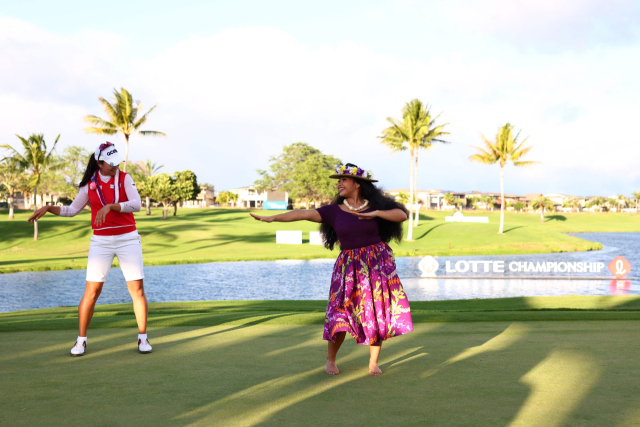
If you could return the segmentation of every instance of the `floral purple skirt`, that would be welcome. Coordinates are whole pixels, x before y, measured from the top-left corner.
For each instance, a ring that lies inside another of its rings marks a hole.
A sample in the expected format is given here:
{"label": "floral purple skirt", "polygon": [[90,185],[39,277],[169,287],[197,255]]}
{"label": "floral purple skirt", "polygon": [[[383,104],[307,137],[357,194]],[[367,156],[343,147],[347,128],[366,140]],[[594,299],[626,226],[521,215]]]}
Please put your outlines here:
{"label": "floral purple skirt", "polygon": [[334,342],[337,332],[347,331],[353,336],[358,344],[372,344],[396,336],[411,332],[413,327],[409,303],[397,274],[392,250],[386,243],[380,243],[356,249],[342,251],[336,261],[333,272],[328,306],[325,319],[323,339]]}

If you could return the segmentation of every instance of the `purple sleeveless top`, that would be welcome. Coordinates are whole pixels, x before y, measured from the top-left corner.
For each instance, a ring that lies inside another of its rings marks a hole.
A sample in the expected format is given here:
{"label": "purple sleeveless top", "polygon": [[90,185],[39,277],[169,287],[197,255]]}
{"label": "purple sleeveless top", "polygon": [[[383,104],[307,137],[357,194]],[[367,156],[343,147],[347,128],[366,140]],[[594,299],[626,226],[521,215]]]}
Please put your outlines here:
{"label": "purple sleeveless top", "polygon": [[[372,245],[381,242],[377,219],[361,220],[356,216],[341,209],[339,205],[333,204],[331,205],[323,206],[317,209],[320,214],[323,223],[331,225],[336,232],[341,245],[342,249],[354,249]],[[360,212],[368,212],[372,209],[366,209]]]}

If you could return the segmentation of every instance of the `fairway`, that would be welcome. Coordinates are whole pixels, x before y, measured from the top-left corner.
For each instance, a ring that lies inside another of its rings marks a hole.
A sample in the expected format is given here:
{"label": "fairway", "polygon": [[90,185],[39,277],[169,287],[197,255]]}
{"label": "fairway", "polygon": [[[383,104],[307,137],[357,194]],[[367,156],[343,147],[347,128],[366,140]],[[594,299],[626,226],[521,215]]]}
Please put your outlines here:
{"label": "fairway", "polygon": [[[337,257],[338,250],[331,252],[320,246],[309,245],[309,231],[316,231],[319,225],[308,222],[268,224],[252,220],[248,210],[230,209],[178,209],[178,216],[164,220],[160,219],[160,209],[154,209],[151,216],[136,213],[137,228],[142,238],[145,265],[196,263],[222,261],[333,258]],[[475,212],[467,215],[489,216],[490,224],[444,222],[451,212],[430,211],[422,213],[420,225],[414,229],[414,241],[391,245],[396,256],[433,256],[520,254],[581,251],[601,249],[603,245],[572,236],[567,233],[592,232],[640,232],[640,216],[614,213],[600,214],[585,213],[548,215],[542,224],[539,215],[505,213],[505,234],[498,235],[499,212]],[[86,211],[73,218],[63,218],[47,215],[39,221],[40,238],[33,242],[33,226],[25,221],[32,212],[21,211],[14,220],[8,220],[5,211],[0,214],[0,273],[85,268],[91,234],[90,213]],[[276,230],[303,230],[303,245],[276,245],[275,240]],[[270,216],[278,211],[256,211]]]}
{"label": "fairway", "polygon": [[[155,351],[150,355],[138,355],[130,305],[98,306],[99,318],[89,334],[87,355],[75,359],[67,355],[75,337],[73,308],[65,308],[0,314],[2,330],[21,324],[23,331],[0,333],[0,425],[106,426],[111,425],[154,426],[354,425],[515,426],[634,426],[640,417],[640,330],[638,321],[640,313],[640,297],[543,297],[480,301],[446,301],[413,303],[416,323],[413,333],[384,342],[381,358],[382,377],[368,376],[368,348],[347,339],[338,357],[339,376],[327,376],[323,371],[327,345],[322,339],[323,301],[219,302],[152,304],[149,335]],[[527,312],[531,321],[516,320]]]}

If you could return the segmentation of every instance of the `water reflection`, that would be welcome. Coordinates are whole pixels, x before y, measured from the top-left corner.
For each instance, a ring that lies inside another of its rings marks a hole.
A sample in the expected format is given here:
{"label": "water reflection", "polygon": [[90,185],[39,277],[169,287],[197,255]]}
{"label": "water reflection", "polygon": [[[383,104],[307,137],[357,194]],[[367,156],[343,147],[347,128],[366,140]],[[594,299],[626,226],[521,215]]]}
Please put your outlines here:
{"label": "water reflection", "polygon": [[[330,280],[334,259],[321,259],[312,261],[290,260],[263,262],[233,262],[145,267],[145,286],[149,300],[153,302],[248,299],[264,300],[285,299],[327,299]],[[468,257],[438,257],[440,265],[439,278],[419,279],[418,264],[421,258],[397,258],[398,271],[410,300],[425,300],[491,298],[524,296],[640,294],[640,280],[524,280],[505,273],[505,279],[451,279],[441,276],[446,260],[472,259]],[[86,270],[31,272],[0,275],[0,312],[52,307],[77,305],[84,291]],[[606,248],[600,251],[553,254],[495,256],[479,256],[474,258],[482,260],[526,261],[539,262],[556,261],[609,262],[616,256],[621,255],[631,262],[632,269],[628,278],[639,277],[640,263],[640,233],[586,233],[575,235],[588,240],[601,242]],[[131,302],[121,270],[114,268],[109,275],[99,300],[100,304]],[[548,277],[554,273],[540,273]]]}
{"label": "water reflection", "polygon": [[617,295],[640,294],[640,282],[636,281],[578,280],[551,280],[511,279],[450,279],[428,278],[403,279],[406,292],[410,300],[436,300],[459,299],[515,297],[524,296],[551,296],[574,295]]}

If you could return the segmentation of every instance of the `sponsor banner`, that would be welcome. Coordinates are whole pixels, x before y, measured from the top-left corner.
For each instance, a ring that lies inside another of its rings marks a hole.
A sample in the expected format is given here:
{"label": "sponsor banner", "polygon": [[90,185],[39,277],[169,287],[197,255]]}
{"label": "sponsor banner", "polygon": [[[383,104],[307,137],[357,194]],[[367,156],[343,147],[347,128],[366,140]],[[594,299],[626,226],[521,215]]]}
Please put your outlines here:
{"label": "sponsor banner", "polygon": [[287,210],[287,202],[285,201],[264,201],[263,204],[263,209],[268,210]]}
{"label": "sponsor banner", "polygon": [[[549,262],[516,261],[506,262],[502,260],[479,260],[475,259],[451,261],[445,261],[444,272],[448,275],[478,273],[501,274],[507,273],[511,276],[524,276],[536,273],[551,273],[574,277],[582,273],[586,277],[597,274],[603,274],[606,267],[618,280],[624,277],[631,271],[631,264],[623,256],[618,256],[607,265],[602,262]],[[422,273],[422,277],[434,277],[443,272],[437,259],[431,256],[422,258],[418,266]]]}

